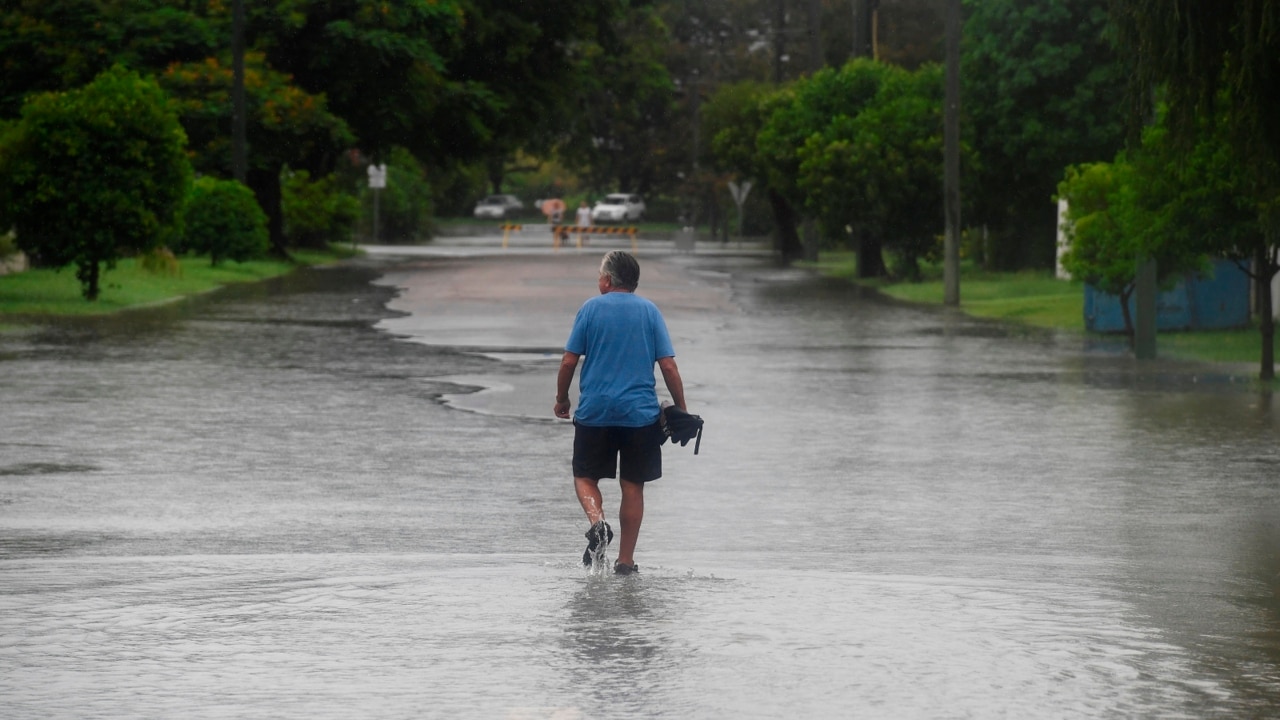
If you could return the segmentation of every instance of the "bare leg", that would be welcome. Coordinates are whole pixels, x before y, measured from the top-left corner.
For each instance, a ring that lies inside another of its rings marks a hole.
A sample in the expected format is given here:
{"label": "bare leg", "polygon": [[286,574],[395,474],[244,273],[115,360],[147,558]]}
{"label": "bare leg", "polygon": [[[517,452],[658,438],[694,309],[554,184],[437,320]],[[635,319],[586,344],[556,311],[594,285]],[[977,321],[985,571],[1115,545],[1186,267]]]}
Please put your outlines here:
{"label": "bare leg", "polygon": [[622,498],[619,514],[621,537],[616,561],[630,565],[634,565],[634,554],[644,513],[644,484],[620,479]]}
{"label": "bare leg", "polygon": [[601,491],[598,486],[598,480],[584,477],[574,477],[575,491],[582,507],[588,518],[589,524],[594,524],[604,519]]}

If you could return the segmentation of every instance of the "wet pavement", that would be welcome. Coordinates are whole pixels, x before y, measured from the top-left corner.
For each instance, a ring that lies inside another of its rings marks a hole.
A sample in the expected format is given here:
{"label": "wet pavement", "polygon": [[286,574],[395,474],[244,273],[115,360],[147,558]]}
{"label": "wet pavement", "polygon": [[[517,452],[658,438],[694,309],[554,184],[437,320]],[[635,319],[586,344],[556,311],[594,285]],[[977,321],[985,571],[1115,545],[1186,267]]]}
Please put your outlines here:
{"label": "wet pavement", "polygon": [[60,321],[0,335],[0,710],[3,717],[359,717],[538,718],[1275,716],[1280,710],[1280,426],[1272,398],[1222,369],[1161,361],[1142,364],[1075,336],[1011,329],[939,309],[907,306],[750,255],[641,246],[641,290],[666,313],[692,409],[708,421],[701,450],[668,448],[665,477],[650,488],[635,577],[596,576],[579,565],[585,527],[568,479],[569,425],[550,416],[556,364],[575,309],[595,291],[595,269],[607,242],[555,252],[527,244],[503,251],[494,237],[426,248],[373,248],[366,259],[114,318]]}

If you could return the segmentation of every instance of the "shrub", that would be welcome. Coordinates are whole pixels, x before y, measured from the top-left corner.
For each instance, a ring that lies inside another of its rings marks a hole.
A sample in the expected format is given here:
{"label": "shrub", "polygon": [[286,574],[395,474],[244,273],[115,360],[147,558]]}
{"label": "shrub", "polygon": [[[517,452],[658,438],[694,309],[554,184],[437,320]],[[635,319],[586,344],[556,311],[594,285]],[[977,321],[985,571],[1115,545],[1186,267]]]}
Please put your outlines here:
{"label": "shrub", "polygon": [[138,257],[138,264],[141,269],[153,275],[163,275],[171,277],[180,277],[182,273],[180,263],[172,251],[167,247],[161,246],[144,253]]}
{"label": "shrub", "polygon": [[186,234],[180,250],[209,255],[211,264],[216,266],[225,259],[241,262],[265,255],[269,247],[267,217],[258,204],[251,190],[239,182],[208,177],[202,177],[196,181],[186,207],[185,216]]}
{"label": "shrub", "polygon": [[349,242],[360,213],[360,203],[358,199],[340,189],[337,178],[332,175],[313,181],[307,171],[286,169],[282,177],[282,207],[284,218],[285,234],[291,246],[309,248],[322,248],[331,242]]}
{"label": "shrub", "polygon": [[[425,178],[425,172],[419,162],[407,151],[397,147],[392,152],[387,164],[388,178],[387,186],[381,193],[379,208],[379,228],[382,239],[393,242],[400,241],[412,241],[429,237],[432,225],[433,207],[430,187]],[[373,205],[371,190],[366,189],[365,213],[369,215],[365,223],[371,230]]]}

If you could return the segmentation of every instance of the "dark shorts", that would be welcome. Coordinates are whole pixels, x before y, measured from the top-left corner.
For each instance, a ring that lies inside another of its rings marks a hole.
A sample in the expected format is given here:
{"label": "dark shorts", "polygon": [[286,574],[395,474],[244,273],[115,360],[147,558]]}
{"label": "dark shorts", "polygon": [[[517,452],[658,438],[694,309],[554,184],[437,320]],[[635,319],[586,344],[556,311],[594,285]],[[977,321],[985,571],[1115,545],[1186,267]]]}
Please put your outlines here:
{"label": "dark shorts", "polygon": [[619,470],[621,479],[633,482],[644,483],[660,478],[662,473],[661,460],[661,446],[665,438],[660,423],[638,428],[610,426],[606,427],[583,426],[576,423],[572,466],[574,476],[595,479],[618,477]]}

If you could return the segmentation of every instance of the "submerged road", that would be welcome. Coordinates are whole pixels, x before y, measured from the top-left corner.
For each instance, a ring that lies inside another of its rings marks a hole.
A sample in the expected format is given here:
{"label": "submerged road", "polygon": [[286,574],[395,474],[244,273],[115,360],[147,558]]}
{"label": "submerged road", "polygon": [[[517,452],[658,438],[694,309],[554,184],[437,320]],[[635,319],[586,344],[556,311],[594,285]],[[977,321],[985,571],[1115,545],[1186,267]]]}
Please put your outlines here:
{"label": "submerged road", "polygon": [[114,318],[57,322],[0,335],[0,704],[4,717],[572,718],[875,717],[1267,717],[1280,711],[1280,419],[1271,397],[1214,368],[1164,362],[1142,364],[1073,336],[1017,330],[937,309],[906,306],[751,255],[640,246],[641,290],[665,311],[692,408],[708,421],[701,450],[667,448],[664,477],[650,488],[635,577],[594,576],[579,565],[585,527],[569,482],[570,426],[551,417],[555,369],[574,311],[593,292],[603,240],[585,249],[509,248],[491,238],[419,248],[370,248],[366,259]]}

